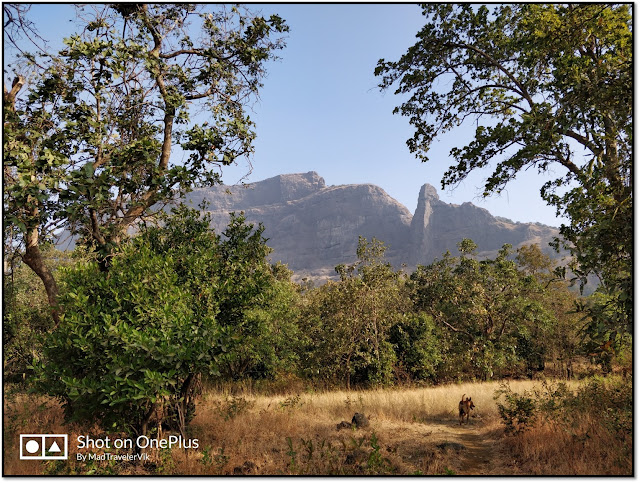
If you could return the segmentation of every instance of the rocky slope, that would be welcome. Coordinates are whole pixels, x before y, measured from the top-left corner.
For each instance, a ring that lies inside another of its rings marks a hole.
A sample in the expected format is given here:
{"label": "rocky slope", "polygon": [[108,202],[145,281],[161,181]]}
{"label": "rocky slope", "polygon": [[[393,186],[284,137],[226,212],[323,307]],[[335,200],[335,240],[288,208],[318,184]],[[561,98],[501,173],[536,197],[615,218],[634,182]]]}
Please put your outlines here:
{"label": "rocky slope", "polygon": [[308,278],[320,281],[335,276],[334,267],[341,263],[350,263],[355,260],[358,237],[377,238],[388,246],[387,259],[397,267],[406,264],[410,270],[418,264],[428,264],[448,250],[453,254],[457,253],[456,244],[463,238],[470,238],[477,243],[480,256],[493,256],[504,243],[511,243],[514,247],[535,243],[552,255],[548,243],[557,233],[557,229],[539,224],[515,223],[493,216],[486,210],[469,203],[454,205],[440,201],[434,186],[425,183],[419,194],[418,205],[414,215],[379,187],[367,184],[328,186],[316,172],[282,175],[245,186],[221,186],[193,190],[186,200],[195,207],[206,200],[216,231],[222,232],[229,219],[229,213],[244,211],[248,221],[254,223],[263,222],[269,245],[273,248],[272,260],[285,262],[295,273],[295,279]]}
{"label": "rocky slope", "polygon": [[536,223],[515,223],[509,220],[492,216],[488,210],[476,206],[469,202],[458,205],[441,202],[433,185],[425,184],[420,191],[417,208],[411,223],[411,236],[408,261],[412,265],[428,263],[448,250],[454,255],[458,254],[456,244],[463,238],[471,238],[478,246],[479,257],[493,257],[504,243],[509,243],[516,248],[524,245],[537,244],[550,256],[558,255],[547,245],[558,233],[558,229]]}

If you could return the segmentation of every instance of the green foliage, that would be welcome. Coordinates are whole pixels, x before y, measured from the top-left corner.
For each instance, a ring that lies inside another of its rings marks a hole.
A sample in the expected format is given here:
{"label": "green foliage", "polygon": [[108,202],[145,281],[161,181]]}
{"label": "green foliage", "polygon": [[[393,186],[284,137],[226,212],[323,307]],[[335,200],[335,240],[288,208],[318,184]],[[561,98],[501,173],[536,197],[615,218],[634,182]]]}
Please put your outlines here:
{"label": "green foliage", "polygon": [[367,461],[367,466],[369,474],[386,474],[393,473],[393,468],[389,459],[382,456],[380,452],[380,446],[375,432],[372,432],[369,442],[372,449],[369,454]]}
{"label": "green foliage", "polygon": [[582,316],[580,320],[583,325],[580,332],[583,343],[582,347],[583,353],[595,359],[602,367],[605,373],[612,371],[612,360],[631,345],[632,339],[630,326],[625,330],[621,329],[621,318],[625,319],[623,325],[627,323],[626,318],[619,309],[620,297],[626,296],[622,293],[612,294],[604,287],[600,288],[585,300],[576,302],[574,312]]}
{"label": "green foliage", "polygon": [[262,234],[265,229],[260,225],[255,231],[252,225],[246,225],[244,216],[232,214],[230,223],[224,233],[220,245],[220,251],[223,262],[220,273],[220,304],[219,323],[234,333],[231,350],[235,356],[222,369],[223,376],[234,379],[248,378],[273,378],[278,371],[285,368],[294,369],[296,360],[294,349],[297,336],[297,328],[294,322],[295,312],[293,308],[297,295],[296,288],[290,281],[291,272],[282,265],[270,266],[266,258],[270,251]]}
{"label": "green foliage", "polygon": [[[178,4],[137,4],[130,7],[111,5],[78,16],[87,22],[83,31],[63,40],[65,46],[59,53],[25,57],[33,74],[28,91],[4,103],[4,185],[5,221],[18,230],[23,248],[36,248],[56,227],[65,226],[99,254],[102,270],[107,269],[112,255],[127,236],[127,229],[167,201],[197,185],[209,185],[220,182],[219,168],[251,153],[256,132],[246,109],[259,92],[266,64],[284,44],[279,36],[289,29],[277,14],[265,19],[237,7]],[[176,145],[186,152],[185,162],[170,159]],[[198,121],[191,116],[206,110],[206,121]],[[33,270],[44,272],[34,263]],[[55,287],[50,298],[55,298]]]}
{"label": "green foliage", "polygon": [[460,244],[461,257],[452,257],[447,253],[443,258],[428,266],[421,266],[411,275],[410,286],[416,309],[427,313],[441,329],[445,340],[446,352],[449,356],[443,369],[449,375],[464,371],[483,379],[504,374],[526,372],[530,375],[533,371],[543,369],[546,347],[544,341],[552,327],[553,315],[538,299],[545,289],[536,277],[523,273],[511,258],[512,253],[510,245],[505,245],[499,252],[496,258],[479,261],[471,257],[476,245],[470,240],[464,240]]}
{"label": "green foliage", "polygon": [[575,410],[585,410],[589,408],[594,411],[597,419],[602,422],[609,431],[616,435],[621,442],[628,442],[633,431],[633,418],[634,398],[632,380],[628,378],[610,377],[606,378],[596,377],[580,388],[574,399],[570,401],[569,407]]}
{"label": "green foliage", "polygon": [[199,461],[204,468],[209,468],[214,464],[218,475],[219,475],[228,462],[230,458],[228,455],[225,455],[225,450],[224,446],[219,448],[218,452],[212,456],[212,446],[207,446],[202,449],[202,457]]}
{"label": "green foliage", "polygon": [[164,405],[175,405],[188,394],[182,394],[195,374],[217,372],[217,360],[224,356],[226,336],[216,323],[214,313],[198,313],[187,289],[181,285],[171,257],[157,255],[141,241],[126,246],[113,261],[113,269],[108,274],[101,272],[95,262],[82,263],[63,274],[64,291],[60,300],[66,311],[59,329],[51,333],[46,343],[44,363],[39,369],[39,385],[42,390],[63,400],[66,414],[74,420],[97,420],[107,427],[144,434],[155,409]]}
{"label": "green foliage", "polygon": [[3,351],[4,374],[5,380],[17,382],[30,373],[29,366],[40,357],[42,348],[42,336],[53,327],[53,320],[44,290],[36,279],[35,275],[29,268],[21,263],[12,268],[11,274],[3,276]]}
{"label": "green foliage", "polygon": [[359,260],[353,265],[336,267],[342,279],[308,291],[303,296],[301,308],[302,339],[305,343],[301,363],[305,376],[331,384],[340,381],[368,385],[428,381],[435,383],[449,380],[533,376],[553,357],[570,367],[577,350],[579,315],[569,313],[576,300],[566,284],[554,278],[551,260],[535,246],[521,248],[516,255],[508,244],[504,246],[495,259],[476,260],[475,255],[476,244],[471,240],[461,240],[459,258],[448,255],[428,266],[420,266],[408,279],[385,263],[383,245],[361,239],[358,252]]}
{"label": "green foliage", "polygon": [[631,256],[633,239],[632,114],[632,10],[627,4],[538,4],[496,5],[491,12],[487,6],[427,4],[422,7],[427,23],[417,35],[417,42],[396,62],[379,61],[375,74],[383,77],[379,86],[384,89],[397,84],[396,94],[411,94],[394,112],[408,116],[416,131],[407,146],[425,162],[430,145],[439,135],[473,119],[476,123],[475,137],[466,146],[453,148],[450,154],[456,161],[443,176],[443,186],[455,186],[473,171],[496,163],[484,186],[484,196],[499,192],[520,172],[531,167],[552,174],[561,169],[557,179],[543,183],[541,196],[571,222],[562,226],[556,246],[567,248],[576,257],[570,268],[583,285],[591,272],[599,275],[618,315],[610,322],[611,330],[630,333],[632,316]]}
{"label": "green foliage", "polygon": [[296,473],[297,468],[296,457],[298,452],[294,450],[293,446],[293,442],[291,437],[287,437],[286,439],[289,450],[286,454],[291,458],[289,463],[288,464],[288,468],[290,472],[295,473]]}
{"label": "green foliage", "polygon": [[494,393],[494,399],[505,401],[496,403],[505,427],[505,432],[512,434],[517,434],[531,429],[538,420],[554,420],[564,418],[571,412],[574,401],[574,393],[570,391],[565,383],[550,383],[544,381],[541,388],[535,388],[531,391],[525,391],[521,395],[513,391],[506,382]]}
{"label": "green foliage", "polygon": [[519,269],[524,276],[532,277],[543,290],[531,291],[528,296],[540,304],[552,315],[554,322],[544,338],[536,338],[537,345],[544,344],[546,360],[560,361],[569,371],[568,377],[571,377],[571,370],[572,360],[580,354],[581,339],[580,330],[585,322],[581,318],[581,314],[576,312],[576,305],[581,306],[582,302],[575,292],[570,290],[567,283],[556,276],[554,265],[549,257],[543,254],[537,245],[518,248],[516,259]]}
{"label": "green foliage", "polygon": [[217,402],[216,405],[217,411],[225,421],[231,420],[240,415],[246,412],[254,406],[254,402],[247,399],[241,396],[230,396],[223,401]]}
{"label": "green foliage", "polygon": [[537,415],[536,410],[537,409],[536,402],[531,393],[526,391],[523,395],[518,394],[514,392],[504,383],[499,391],[498,389],[493,399],[497,399],[503,396],[506,403],[497,403],[498,410],[505,426],[505,432],[512,434],[517,434],[527,430],[535,423]]}
{"label": "green foliage", "polygon": [[269,340],[250,331],[242,310],[259,303],[263,288],[274,279],[264,258],[268,251],[260,232],[244,224],[244,218],[233,216],[223,241],[209,229],[209,219],[200,217],[199,212],[181,206],[159,226],[145,229],[113,258],[109,272],[102,272],[95,261],[84,261],[62,272],[63,290],[60,299],[64,312],[62,323],[48,338],[45,347],[45,356],[38,369],[38,384],[40,389],[63,400],[67,416],[79,420],[97,420],[105,426],[145,433],[152,424],[158,424],[165,418],[182,430],[191,418],[200,375],[219,376],[221,371],[243,356],[242,337],[254,335],[259,344]]}
{"label": "green foliage", "polygon": [[[14,382],[25,381],[32,372],[28,367],[41,358],[43,338],[54,326],[54,322],[46,293],[35,273],[24,264],[14,252],[8,249],[5,253],[5,272],[3,276],[3,356],[5,380]],[[42,256],[52,268],[53,274],[57,276],[58,269],[72,264],[74,260],[82,259],[84,255],[81,250],[71,253],[60,252],[49,245],[42,248]]]}
{"label": "green foliage", "polygon": [[429,380],[436,383],[438,371],[438,366],[442,363],[445,356],[441,344],[442,337],[432,318],[424,313],[407,313],[400,321],[391,327],[389,337],[390,342],[394,348],[398,362],[398,370],[405,371],[412,381],[422,381]]}
{"label": "green foliage", "polygon": [[283,401],[279,403],[279,407],[282,411],[298,409],[304,405],[304,401],[301,402],[301,398],[300,394],[296,394],[298,395],[288,397]]}
{"label": "green foliage", "polygon": [[379,241],[374,239],[370,242],[360,236],[357,253],[358,261],[353,265],[335,267],[341,279],[338,283],[332,282],[311,291],[306,296],[307,302],[302,311],[307,335],[304,364],[310,376],[333,382],[343,380],[349,388],[352,383],[363,384],[388,384],[392,381],[394,364],[396,360],[394,349],[389,340],[389,332],[394,320],[400,317],[409,300],[403,295],[402,273],[394,271],[390,264],[384,260],[385,246]]}
{"label": "green foliage", "polygon": [[290,437],[286,438],[288,450],[286,454],[290,459],[287,463],[287,470],[288,474],[305,475],[385,475],[396,474],[398,470],[389,459],[383,456],[381,444],[373,431],[369,437],[365,435],[358,438],[351,436],[348,441],[341,440],[338,446],[325,439],[311,438],[307,440],[300,438],[299,443]]}
{"label": "green foliage", "polygon": [[612,377],[599,377],[584,381],[577,391],[572,391],[563,383],[543,383],[542,387],[519,394],[515,393],[504,383],[495,394],[494,399],[502,401],[497,403],[499,411],[505,425],[505,431],[511,434],[517,434],[531,428],[537,421],[548,422],[561,427],[575,438],[583,440],[589,438],[590,426],[584,426],[585,421],[592,421],[611,434],[622,445],[630,445],[633,428],[633,392],[631,379]]}
{"label": "green foliage", "polygon": [[272,378],[282,368],[294,369],[296,361],[294,346],[298,331],[294,321],[297,292],[290,280],[291,272],[282,265],[271,266],[266,259],[271,250],[262,235],[264,228],[246,224],[244,215],[232,213],[229,224],[220,238],[209,231],[210,219],[195,210],[180,206],[173,210],[175,215],[167,219],[161,228],[148,228],[142,236],[148,239],[157,254],[174,253],[176,270],[180,275],[180,284],[188,289],[196,303],[193,307],[204,314],[210,312],[216,313],[217,324],[227,333],[233,335],[227,340],[226,350],[229,355],[219,366],[220,376],[230,379],[255,378]]}

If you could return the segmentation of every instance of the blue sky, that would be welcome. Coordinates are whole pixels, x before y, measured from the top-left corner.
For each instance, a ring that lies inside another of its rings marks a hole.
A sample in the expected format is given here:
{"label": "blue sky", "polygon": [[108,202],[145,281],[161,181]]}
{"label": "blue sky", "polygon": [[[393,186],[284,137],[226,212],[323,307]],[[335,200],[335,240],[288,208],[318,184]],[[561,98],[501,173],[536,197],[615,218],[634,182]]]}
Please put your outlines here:
{"label": "blue sky", "polygon": [[[539,189],[547,179],[533,170],[522,174],[500,195],[484,199],[480,197],[484,180],[491,172],[486,170],[475,173],[454,189],[442,190],[440,180],[452,161],[448,154],[452,147],[465,145],[471,139],[473,129],[463,126],[441,137],[431,148],[428,163],[421,163],[409,151],[405,143],[414,133],[407,119],[391,112],[402,100],[391,91],[380,92],[373,71],[379,59],[396,60],[415,42],[415,35],[425,22],[418,5],[404,4],[254,4],[250,8],[264,14],[279,13],[290,25],[286,48],[279,53],[281,60],[270,64],[259,101],[253,107],[252,117],[257,123],[257,138],[252,162],[253,171],[245,181],[255,181],[286,173],[317,171],[329,185],[371,183],[378,185],[413,212],[420,188],[425,182],[435,185],[442,201],[458,204],[469,201],[488,210],[493,214],[524,222],[537,222],[557,226],[562,222],[540,197]],[[52,40],[51,47],[56,47],[58,39],[73,32],[73,8],[67,5],[33,5],[30,14],[41,36]],[[224,169],[223,178],[226,184],[237,183],[247,172],[248,164],[240,162],[238,166]]]}

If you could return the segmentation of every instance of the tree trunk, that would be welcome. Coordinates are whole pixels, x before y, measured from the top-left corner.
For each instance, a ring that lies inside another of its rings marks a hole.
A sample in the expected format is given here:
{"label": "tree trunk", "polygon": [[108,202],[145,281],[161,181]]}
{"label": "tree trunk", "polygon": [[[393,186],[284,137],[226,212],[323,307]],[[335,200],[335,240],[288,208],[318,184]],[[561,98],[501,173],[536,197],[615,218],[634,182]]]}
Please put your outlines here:
{"label": "tree trunk", "polygon": [[39,245],[39,237],[37,228],[33,228],[27,235],[25,254],[21,257],[25,264],[31,268],[43,282],[47,295],[49,304],[51,308],[55,327],[59,326],[59,313],[57,304],[58,288],[57,284],[50,269],[45,263]]}
{"label": "tree trunk", "polygon": [[191,389],[193,385],[194,379],[194,373],[189,373],[182,386],[180,392],[180,399],[178,402],[178,422],[180,434],[186,439],[187,412],[189,406]]}
{"label": "tree trunk", "polygon": [[25,84],[25,78],[21,75],[17,76],[19,77],[14,78],[11,91],[10,92],[4,84],[3,99],[6,107],[15,113],[15,103],[16,97],[19,92]]}
{"label": "tree trunk", "polygon": [[[50,269],[44,262],[40,248],[38,225],[26,231],[25,236],[26,240],[26,244],[25,252],[22,256],[22,260],[29,268],[33,270],[43,283],[52,312],[55,327],[59,326],[59,313],[57,304],[58,288],[57,284]],[[25,78],[20,75],[13,80],[11,91],[4,87],[3,98],[6,108],[12,112],[15,112],[15,108],[16,96],[25,84]],[[32,215],[38,216],[38,208],[34,208]]]}
{"label": "tree trunk", "polygon": [[623,202],[625,191],[620,172],[620,161],[618,153],[618,147],[616,139],[616,131],[615,126],[608,114],[604,114],[603,117],[605,129],[605,157],[604,161],[605,167],[605,174],[614,192],[614,199],[619,203]]}
{"label": "tree trunk", "polygon": [[141,423],[139,436],[145,436],[147,435],[149,423],[156,409],[157,405],[156,403],[152,403],[150,408],[149,410],[144,417]]}

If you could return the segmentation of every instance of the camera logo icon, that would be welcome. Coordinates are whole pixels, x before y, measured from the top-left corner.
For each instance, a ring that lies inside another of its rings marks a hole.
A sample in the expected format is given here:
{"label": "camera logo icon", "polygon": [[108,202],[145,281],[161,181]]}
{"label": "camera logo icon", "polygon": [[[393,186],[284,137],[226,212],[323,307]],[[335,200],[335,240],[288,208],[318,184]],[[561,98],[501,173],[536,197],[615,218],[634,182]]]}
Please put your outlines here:
{"label": "camera logo icon", "polygon": [[68,434],[20,434],[20,460],[49,460],[68,459]]}

